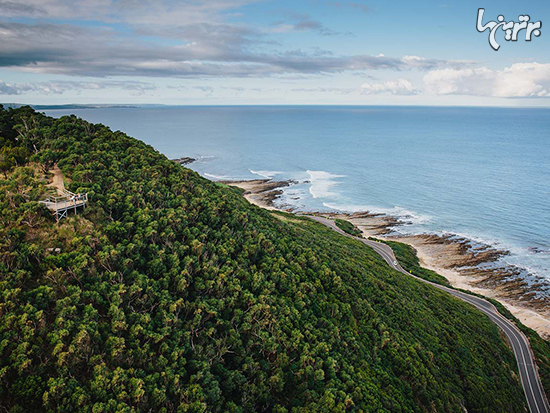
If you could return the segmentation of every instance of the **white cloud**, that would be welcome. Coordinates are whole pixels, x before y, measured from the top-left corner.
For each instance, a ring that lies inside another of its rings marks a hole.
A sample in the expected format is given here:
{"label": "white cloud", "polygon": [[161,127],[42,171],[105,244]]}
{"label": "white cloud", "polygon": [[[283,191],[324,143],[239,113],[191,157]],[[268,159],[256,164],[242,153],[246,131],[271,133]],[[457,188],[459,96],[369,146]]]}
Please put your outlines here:
{"label": "white cloud", "polygon": [[550,97],[550,64],[530,63],[516,63],[509,67],[499,70],[492,70],[485,67],[470,69],[447,69],[433,70],[424,76],[424,82],[427,90],[436,94],[445,95],[468,95],[509,98],[525,98]]}
{"label": "white cloud", "polygon": [[[130,37],[103,26],[91,28],[65,24],[4,22],[0,21],[0,66],[35,73],[41,73],[100,77],[123,76],[172,77],[254,77],[293,74],[321,74],[371,70],[431,70],[443,67],[465,67],[454,61],[416,57],[408,58],[364,55],[333,55],[327,51],[315,49],[311,51],[265,49],[266,44],[262,36],[253,30],[224,24],[195,24],[165,29],[165,34],[177,40],[178,45],[155,44]],[[154,36],[155,31],[142,30],[144,34]]]}
{"label": "white cloud", "polygon": [[407,79],[400,78],[395,81],[388,81],[380,83],[364,83],[361,87],[361,94],[381,94],[404,95],[415,95],[421,92]]}
{"label": "white cloud", "polygon": [[13,95],[22,93],[22,89],[15,87],[0,80],[0,95],[4,94],[7,95]]}
{"label": "white cloud", "polygon": [[296,31],[313,31],[325,36],[348,35],[352,33],[343,33],[334,31],[325,26],[324,24],[319,21],[312,19],[308,14],[293,14],[289,16],[290,22],[283,21],[275,23],[273,28],[265,30],[269,33],[286,33]]}
{"label": "white cloud", "polygon": [[126,90],[135,95],[140,95],[157,88],[154,84],[134,81],[120,81],[108,80],[96,82],[92,81],[69,81],[47,82],[12,84],[6,83],[0,79],[0,95],[19,95],[29,93],[37,93],[46,95],[57,94],[62,94],[68,91],[95,90],[112,89]]}
{"label": "white cloud", "polygon": [[106,22],[125,22],[137,25],[147,24],[158,25],[175,25],[205,21],[220,21],[224,13],[231,12],[240,7],[259,1],[257,0],[200,0],[192,1],[170,0],[147,1],[139,0],[87,0],[83,1],[69,0],[20,0],[12,1],[0,0],[0,15],[10,17],[43,17],[59,19],[76,19],[89,20],[93,16],[94,20]]}
{"label": "white cloud", "polygon": [[408,64],[412,66],[422,66],[427,59],[420,56],[411,55],[407,55],[402,58],[403,62]]}

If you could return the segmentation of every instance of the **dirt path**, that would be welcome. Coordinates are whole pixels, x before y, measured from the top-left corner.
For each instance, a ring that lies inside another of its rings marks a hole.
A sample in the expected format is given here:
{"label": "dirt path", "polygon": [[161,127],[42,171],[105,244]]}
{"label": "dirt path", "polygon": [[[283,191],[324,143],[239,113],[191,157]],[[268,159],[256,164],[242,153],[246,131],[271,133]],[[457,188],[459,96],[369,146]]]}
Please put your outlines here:
{"label": "dirt path", "polygon": [[61,170],[56,166],[49,170],[49,172],[53,174],[53,180],[50,184],[46,185],[49,187],[56,188],[57,191],[59,195],[64,195],[64,187],[63,174]]}

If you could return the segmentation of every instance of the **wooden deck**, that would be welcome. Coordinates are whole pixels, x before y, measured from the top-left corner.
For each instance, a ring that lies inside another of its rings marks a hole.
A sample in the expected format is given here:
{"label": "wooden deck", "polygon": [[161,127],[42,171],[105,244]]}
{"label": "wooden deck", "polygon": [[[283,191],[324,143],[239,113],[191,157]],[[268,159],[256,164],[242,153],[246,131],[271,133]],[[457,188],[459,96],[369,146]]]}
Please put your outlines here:
{"label": "wooden deck", "polygon": [[69,212],[73,210],[76,215],[78,209],[80,208],[84,209],[88,202],[88,194],[76,194],[63,189],[63,196],[52,197],[39,202],[46,206],[54,215],[57,221],[61,220],[62,218],[67,217]]}

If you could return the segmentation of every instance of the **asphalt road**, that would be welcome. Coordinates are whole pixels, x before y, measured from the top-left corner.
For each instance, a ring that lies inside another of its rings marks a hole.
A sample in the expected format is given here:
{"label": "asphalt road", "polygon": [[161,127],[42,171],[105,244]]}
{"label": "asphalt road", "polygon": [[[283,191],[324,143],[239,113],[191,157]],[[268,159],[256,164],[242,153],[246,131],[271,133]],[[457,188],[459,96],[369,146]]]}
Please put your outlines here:
{"label": "asphalt road", "polygon": [[334,221],[323,217],[313,216],[308,217],[323,224],[341,234],[359,241],[374,249],[391,267],[398,271],[446,292],[474,306],[488,316],[506,335],[512,347],[518,366],[521,381],[529,407],[530,413],[550,413],[550,409],[542,387],[532,351],[527,337],[510,321],[500,314],[496,308],[487,300],[446,287],[417,277],[404,270],[397,261],[391,248],[386,244],[352,236],[337,227]]}

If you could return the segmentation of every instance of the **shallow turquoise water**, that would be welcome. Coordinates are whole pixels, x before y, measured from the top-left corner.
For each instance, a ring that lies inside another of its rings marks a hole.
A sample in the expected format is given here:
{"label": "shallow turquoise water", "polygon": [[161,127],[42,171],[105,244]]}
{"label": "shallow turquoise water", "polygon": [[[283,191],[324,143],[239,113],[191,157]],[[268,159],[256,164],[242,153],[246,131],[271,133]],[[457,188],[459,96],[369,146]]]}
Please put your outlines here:
{"label": "shallow turquoise water", "polygon": [[510,250],[511,255],[502,259],[550,280],[550,109],[393,107],[264,107],[163,107],[159,108],[52,110],[46,113],[56,116],[72,113],[91,121],[105,124],[147,142],[169,157],[192,156],[200,160],[190,166],[207,177],[225,179],[256,178],[260,175],[283,179],[295,179],[302,183],[287,189],[283,202],[302,209],[374,210],[406,216],[412,224],[399,229],[404,232],[451,232]]}

